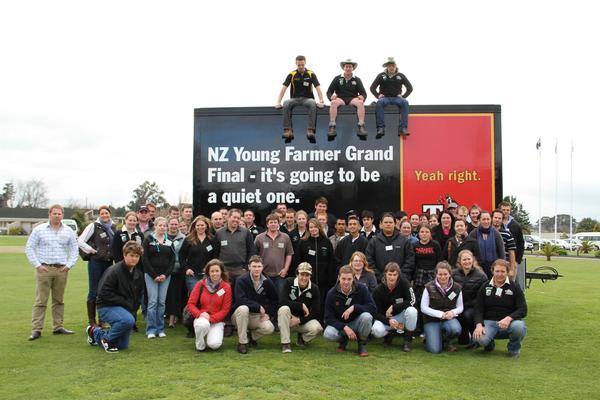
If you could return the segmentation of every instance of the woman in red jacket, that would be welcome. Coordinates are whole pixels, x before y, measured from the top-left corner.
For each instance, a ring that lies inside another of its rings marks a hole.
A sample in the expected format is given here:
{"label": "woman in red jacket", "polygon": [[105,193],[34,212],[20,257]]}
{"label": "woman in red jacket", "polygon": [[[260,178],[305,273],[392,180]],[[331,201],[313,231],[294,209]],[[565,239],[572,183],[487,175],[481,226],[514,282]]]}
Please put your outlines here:
{"label": "woman in red jacket", "polygon": [[232,302],[232,293],[227,274],[224,270],[224,264],[219,259],[213,259],[208,262],[205,267],[205,278],[199,281],[194,287],[190,295],[187,306],[189,311],[194,316],[195,343],[197,351],[204,351],[207,345],[214,350],[220,348],[223,342],[225,320],[230,310]]}

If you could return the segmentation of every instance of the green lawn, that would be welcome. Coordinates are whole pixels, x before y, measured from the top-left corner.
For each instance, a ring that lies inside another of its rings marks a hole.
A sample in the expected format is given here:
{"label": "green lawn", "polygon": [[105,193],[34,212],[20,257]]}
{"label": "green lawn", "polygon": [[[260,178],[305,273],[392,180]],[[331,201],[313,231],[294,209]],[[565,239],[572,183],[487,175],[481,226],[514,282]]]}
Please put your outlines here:
{"label": "green lawn", "polygon": [[600,283],[600,261],[557,259],[549,263],[540,258],[529,259],[529,266],[550,265],[557,267],[564,278],[544,284],[537,280],[527,292],[529,308],[528,331],[520,360],[512,360],[505,355],[505,341],[498,342],[497,350],[490,354],[463,350],[452,354],[430,355],[418,343],[411,354],[402,353],[399,348],[384,349],[380,340],[369,344],[370,357],[362,359],[352,352],[336,354],[333,345],[320,338],[306,350],[293,349],[291,354],[281,355],[277,336],[262,339],[257,349],[244,356],[235,352],[235,338],[227,338],[223,349],[217,352],[195,353],[192,339],[185,339],[183,329],[168,330],[168,338],[149,341],[141,333],[132,335],[130,350],[109,355],[85,342],[85,297],[88,283],[85,265],[81,261],[70,274],[66,297],[66,327],[77,330],[76,336],[51,336],[50,314],[46,320],[46,328],[40,340],[29,342],[31,308],[34,298],[34,273],[22,254],[0,254],[0,269],[3,273],[0,294],[0,367],[1,397],[5,399],[103,398],[114,399],[204,398],[311,399],[315,398],[414,399],[587,399],[596,396],[600,389],[597,376],[600,366],[597,333],[600,327],[600,320],[595,313],[598,302],[597,288]]}
{"label": "green lawn", "polygon": [[0,235],[0,246],[23,246],[26,244],[28,236],[14,236]]}

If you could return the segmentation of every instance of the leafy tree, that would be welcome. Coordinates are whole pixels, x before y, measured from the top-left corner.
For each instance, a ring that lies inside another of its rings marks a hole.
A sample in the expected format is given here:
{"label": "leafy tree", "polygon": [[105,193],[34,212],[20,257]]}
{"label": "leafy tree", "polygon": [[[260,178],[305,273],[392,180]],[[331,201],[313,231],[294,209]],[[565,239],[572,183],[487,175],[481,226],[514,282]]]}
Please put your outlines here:
{"label": "leafy tree", "polygon": [[577,255],[578,257],[580,253],[584,254],[588,254],[595,249],[589,241],[583,241],[579,247],[577,249]]}
{"label": "leafy tree", "polygon": [[169,207],[169,205],[164,196],[164,191],[159,188],[156,182],[145,181],[133,191],[133,198],[128,205],[129,210],[136,210],[140,206],[146,204],[150,202],[156,205],[157,209],[163,209]]}
{"label": "leafy tree", "polygon": [[15,198],[15,191],[14,184],[11,182],[5,184],[1,195],[0,196],[0,207],[10,207],[12,204]]}
{"label": "leafy tree", "polygon": [[30,181],[19,183],[16,195],[17,201],[17,207],[24,207],[43,208],[47,206],[48,200],[46,196],[48,190],[44,182],[38,179],[31,179]]}
{"label": "leafy tree", "polygon": [[542,255],[546,256],[547,261],[551,261],[551,256],[555,256],[560,254],[559,253],[560,248],[557,246],[550,243],[546,243],[542,248],[539,253]]}
{"label": "leafy tree", "polygon": [[529,214],[524,208],[522,203],[517,202],[516,196],[504,196],[503,201],[508,201],[511,205],[511,213],[512,217],[516,220],[523,229],[524,233],[528,234],[531,233],[532,225],[529,218]]}
{"label": "leafy tree", "polygon": [[78,208],[80,209],[75,209],[73,213],[70,218],[76,221],[78,226],[79,232],[76,233],[80,234],[83,230],[90,222],[88,218],[85,210]]}
{"label": "leafy tree", "polygon": [[581,220],[577,225],[576,233],[577,232],[596,232],[600,231],[600,224],[597,220],[587,217]]}

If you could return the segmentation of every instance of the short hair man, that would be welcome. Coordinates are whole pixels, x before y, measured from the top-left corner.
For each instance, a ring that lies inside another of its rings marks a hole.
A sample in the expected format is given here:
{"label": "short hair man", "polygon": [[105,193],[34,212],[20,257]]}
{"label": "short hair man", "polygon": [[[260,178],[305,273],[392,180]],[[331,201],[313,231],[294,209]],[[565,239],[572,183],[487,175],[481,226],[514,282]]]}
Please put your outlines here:
{"label": "short hair man", "polygon": [[168,219],[175,218],[177,218],[178,219],[180,215],[180,211],[178,207],[176,206],[170,206],[169,208],[168,215]]}
{"label": "short hair man", "polygon": [[288,208],[285,214],[285,223],[280,226],[280,230],[285,233],[289,235],[292,231],[296,229],[296,221],[295,219],[296,215],[296,211],[292,208]]}
{"label": "short hair man", "polygon": [[248,209],[244,211],[243,217],[246,227],[251,233],[254,239],[259,234],[263,232],[265,230],[260,226],[258,226],[255,222],[255,216],[254,212],[250,209]]}
{"label": "short hair man", "polygon": [[347,222],[349,234],[340,240],[335,248],[334,253],[336,257],[340,262],[341,265],[348,265],[350,261],[351,256],[354,252],[359,251],[364,253],[368,243],[368,239],[364,236],[360,234],[360,224],[357,216],[352,215],[348,217],[348,222]]}
{"label": "short hair man", "polygon": [[473,336],[474,340],[484,347],[484,351],[493,351],[495,347],[494,339],[510,339],[507,347],[509,355],[515,358],[520,356],[521,343],[526,335],[526,327],[523,319],[527,314],[527,306],[524,294],[520,287],[508,279],[509,267],[507,261],[499,259],[492,264],[493,276],[489,283],[482,285],[477,294],[475,320],[476,326]]}
{"label": "short hair man", "polygon": [[510,265],[509,276],[510,278],[514,279],[517,271],[516,254],[517,249],[516,245],[515,240],[509,230],[504,227],[503,222],[503,214],[501,210],[495,209],[497,210],[492,211],[492,225],[500,234],[503,240],[506,258]]}
{"label": "short hair man", "polygon": [[[335,225],[336,221],[336,216],[329,212],[328,211],[328,202],[327,198],[323,196],[320,196],[315,199],[314,204],[314,211],[307,216],[310,218],[317,218],[319,214],[327,214],[327,225],[331,227]],[[326,233],[329,229],[324,229]]]}
{"label": "short hair man", "polygon": [[511,214],[512,208],[512,204],[507,201],[502,201],[498,208],[502,211],[503,217],[503,224],[505,228],[509,230],[515,241],[516,247],[516,263],[521,264],[524,253],[524,244],[525,242],[523,234],[522,228],[518,222],[513,218]]}
{"label": "short hair man", "polygon": [[[235,287],[235,302],[232,320],[237,327],[239,342],[237,347],[237,351],[242,354],[248,353],[248,344],[255,346],[258,344],[255,342],[263,336],[272,334],[274,330],[274,326],[271,321],[275,316],[278,304],[278,295],[275,287],[271,280],[263,273],[263,266],[261,258],[256,255],[249,258],[248,267],[249,271],[236,280]],[[248,331],[250,331],[250,341],[248,338]]]}
{"label": "short hair man", "polygon": [[[294,139],[292,125],[292,112],[295,107],[299,106],[306,107],[308,114],[308,120],[307,139],[313,143],[315,142],[316,128],[316,118],[317,114],[316,107],[320,108],[324,108],[323,96],[317,76],[312,70],[306,69],[306,59],[303,55],[298,55],[295,61],[297,69],[288,74],[279,93],[276,106],[277,109],[282,108],[281,102],[286,91],[291,83],[290,98],[283,103],[283,125],[284,131],[282,137],[288,142]],[[316,89],[319,99],[319,103],[315,103],[312,87]]]}
{"label": "short hair man", "polygon": [[216,211],[211,214],[211,222],[212,228],[215,232],[222,227],[223,227],[225,221],[224,220],[222,213],[220,211]]}
{"label": "short hair man", "polygon": [[298,332],[297,341],[297,346],[303,346],[322,333],[323,329],[317,318],[320,316],[320,292],[319,288],[316,284],[311,282],[312,267],[308,262],[303,262],[298,265],[295,278],[291,277],[286,280],[279,294],[278,326],[279,326],[283,354],[291,352],[290,331],[294,330]]}
{"label": "short hair man", "polygon": [[73,230],[62,223],[64,212],[62,206],[55,204],[49,208],[49,221],[34,228],[27,241],[25,252],[30,263],[36,270],[36,299],[33,307],[32,318],[32,330],[29,340],[35,340],[41,337],[41,333],[44,326],[46,308],[49,296],[52,295],[53,334],[73,334],[74,332],[64,328],[64,294],[69,270],[77,263],[78,251],[77,239]]}
{"label": "short hair man", "polygon": [[226,271],[234,284],[235,279],[244,274],[246,267],[251,256],[256,255],[256,249],[252,234],[247,229],[240,226],[241,212],[239,209],[230,209],[229,216],[226,225],[217,230],[215,236],[219,250],[217,258],[224,262]]}
{"label": "short hair man", "polygon": [[[411,84],[404,74],[399,72],[395,61],[393,57],[388,57],[387,61],[382,66],[385,70],[377,76],[370,87],[371,93],[377,98],[376,111],[376,123],[377,133],[376,138],[380,138],[384,136],[385,132],[385,125],[384,110],[387,105],[396,105],[400,110],[400,118],[398,130],[398,135],[405,136],[409,136],[408,127],[408,117],[409,105],[406,99],[412,92],[413,88]],[[403,88],[405,89],[403,94]]]}
{"label": "short hair man", "polygon": [[325,304],[325,322],[326,326],[324,334],[326,340],[339,342],[337,352],[345,352],[349,340],[358,341],[358,354],[362,357],[369,356],[366,347],[367,340],[372,328],[373,316],[376,312],[376,306],[370,292],[366,286],[356,282],[352,268],[346,265],[340,268],[337,283],[327,294]]}
{"label": "short hair man", "polygon": [[153,228],[153,222],[150,218],[149,208],[145,205],[141,205],[138,209],[137,214],[138,222],[136,227],[143,235],[147,231],[151,231]]}
{"label": "short hair man", "polygon": [[334,252],[338,244],[344,237],[348,235],[346,231],[346,222],[345,218],[337,218],[337,220],[335,224],[335,227],[334,234],[329,236],[329,239],[332,244],[334,250]]}
{"label": "short hair man", "polygon": [[146,206],[148,210],[150,221],[154,222],[156,215],[157,210],[156,205],[150,202],[146,204]]}
{"label": "short hair man", "polygon": [[185,203],[181,205],[181,218],[186,222],[188,226],[191,224],[193,217],[193,208],[191,204],[190,204]]}
{"label": "short hair man", "polygon": [[357,67],[357,63],[349,59],[340,62],[340,66],[343,70],[343,73],[333,79],[327,91],[327,96],[330,101],[330,118],[328,134],[328,139],[333,140],[337,134],[336,127],[337,111],[340,106],[349,105],[356,107],[358,120],[358,128],[357,135],[362,139],[366,139],[367,133],[364,125],[365,113],[364,102],[367,96],[367,93],[360,78],[356,77],[353,73]]}
{"label": "short hair man", "polygon": [[98,293],[96,300],[100,320],[107,322],[111,328],[105,331],[99,326],[90,325],[86,328],[87,340],[90,345],[100,345],[108,353],[115,353],[128,347],[130,333],[135,323],[134,315],[137,309],[140,292],[142,288],[143,276],[142,272],[135,268],[141,258],[143,251],[142,246],[133,241],[129,241],[123,247],[123,260],[108,268],[103,275],[99,284]]}
{"label": "short hair man", "polygon": [[366,250],[366,254],[369,265],[375,267],[375,272],[379,278],[383,276],[385,266],[390,262],[395,262],[399,264],[401,268],[401,273],[404,278],[410,281],[413,275],[415,254],[411,243],[409,239],[401,235],[399,231],[395,229],[394,217],[391,213],[387,212],[382,215],[380,227],[381,225],[381,229],[369,243]]}
{"label": "short hair man", "polygon": [[257,249],[258,254],[262,258],[264,267],[263,273],[267,275],[273,282],[279,291],[283,286],[289,270],[294,252],[291,240],[287,234],[280,231],[279,219],[277,214],[273,213],[266,217],[267,227],[267,231],[263,232],[256,236],[254,243]]}
{"label": "short hair man", "polygon": [[361,235],[365,237],[369,240],[373,238],[377,232],[377,228],[374,225],[374,213],[369,210],[363,210],[361,214],[362,226],[360,231]]}

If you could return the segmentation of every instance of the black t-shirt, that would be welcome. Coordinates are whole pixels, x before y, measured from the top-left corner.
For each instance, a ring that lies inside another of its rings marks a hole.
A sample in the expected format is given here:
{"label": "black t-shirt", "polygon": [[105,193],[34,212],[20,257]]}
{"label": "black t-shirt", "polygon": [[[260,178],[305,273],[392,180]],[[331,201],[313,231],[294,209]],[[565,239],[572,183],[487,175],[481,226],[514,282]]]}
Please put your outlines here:
{"label": "black t-shirt", "polygon": [[285,86],[289,86],[291,83],[290,98],[314,98],[312,87],[316,87],[320,86],[320,84],[315,73],[308,69],[302,74],[296,70],[293,71],[288,74],[283,84]]}

